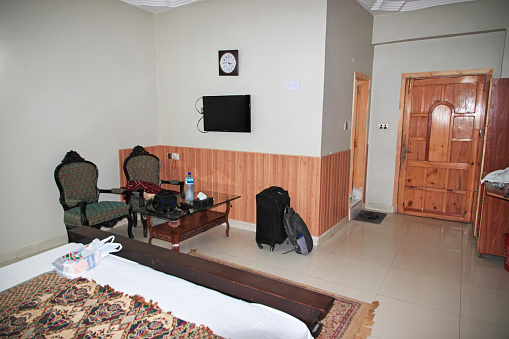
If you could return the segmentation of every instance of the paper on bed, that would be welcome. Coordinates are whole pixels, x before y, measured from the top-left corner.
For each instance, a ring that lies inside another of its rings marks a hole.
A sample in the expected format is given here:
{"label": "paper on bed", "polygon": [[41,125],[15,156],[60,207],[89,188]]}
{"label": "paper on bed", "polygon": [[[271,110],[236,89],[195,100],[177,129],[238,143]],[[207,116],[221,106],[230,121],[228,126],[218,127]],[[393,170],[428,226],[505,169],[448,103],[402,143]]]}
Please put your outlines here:
{"label": "paper on bed", "polygon": [[[305,324],[292,316],[277,310],[261,305],[249,303],[229,297],[218,292],[191,283],[179,278],[159,272],[147,267],[125,259],[110,255],[102,260],[100,265],[90,271],[86,272],[81,276],[93,280],[102,285],[109,285],[116,290],[131,295],[137,294],[148,300],[154,300],[165,312],[169,312],[182,319],[199,325],[203,324],[212,329],[218,335],[231,338],[265,338],[312,339],[311,335]],[[43,273],[50,271],[49,265],[55,258],[82,247],[82,244],[71,243],[5,267],[0,268],[0,291],[10,288]]]}
{"label": "paper on bed", "polygon": [[82,275],[83,273],[96,267],[102,259],[111,253],[117,252],[122,249],[122,245],[119,243],[113,243],[115,236],[110,236],[102,240],[95,239],[90,243],[78,249],[65,254],[59,257],[51,263],[50,267],[60,276],[72,279],[76,278]]}

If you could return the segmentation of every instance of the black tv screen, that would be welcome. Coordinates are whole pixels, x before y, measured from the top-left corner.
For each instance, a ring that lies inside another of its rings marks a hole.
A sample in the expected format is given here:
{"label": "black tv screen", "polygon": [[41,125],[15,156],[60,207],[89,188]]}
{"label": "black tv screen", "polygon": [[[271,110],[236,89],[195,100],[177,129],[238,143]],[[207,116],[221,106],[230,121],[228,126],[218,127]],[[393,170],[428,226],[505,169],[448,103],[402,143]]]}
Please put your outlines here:
{"label": "black tv screen", "polygon": [[203,96],[203,107],[204,129],[206,131],[239,132],[251,132],[251,114],[250,95],[229,95],[225,96]]}

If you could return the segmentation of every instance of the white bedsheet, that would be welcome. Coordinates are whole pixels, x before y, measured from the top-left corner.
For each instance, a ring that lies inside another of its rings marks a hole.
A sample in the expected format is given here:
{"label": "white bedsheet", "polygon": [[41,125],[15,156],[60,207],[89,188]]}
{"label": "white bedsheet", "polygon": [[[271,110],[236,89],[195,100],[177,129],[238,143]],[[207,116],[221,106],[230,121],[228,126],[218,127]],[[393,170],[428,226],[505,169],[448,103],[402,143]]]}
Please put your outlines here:
{"label": "white bedsheet", "polygon": [[[196,285],[185,280],[161,273],[142,265],[113,255],[109,255],[101,261],[97,267],[83,274],[84,278],[91,279],[102,285],[109,285],[116,290],[132,295],[137,294],[148,300],[154,300],[165,312],[169,312],[182,319],[199,325],[204,324],[213,330],[215,334],[231,339],[260,338],[271,338],[312,339],[311,335],[305,324],[292,316],[264,305],[249,303],[226,296],[218,292]],[[81,246],[81,244],[70,243],[0,269],[0,292],[50,270],[49,265],[57,258]]]}

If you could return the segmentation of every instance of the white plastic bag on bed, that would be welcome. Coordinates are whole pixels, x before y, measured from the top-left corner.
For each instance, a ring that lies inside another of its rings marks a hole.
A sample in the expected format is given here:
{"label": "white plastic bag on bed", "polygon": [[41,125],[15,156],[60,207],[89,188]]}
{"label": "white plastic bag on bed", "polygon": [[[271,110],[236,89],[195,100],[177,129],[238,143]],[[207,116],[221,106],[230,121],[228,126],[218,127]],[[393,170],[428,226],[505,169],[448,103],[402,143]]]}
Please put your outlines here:
{"label": "white plastic bag on bed", "polygon": [[95,267],[101,259],[111,253],[120,251],[122,249],[122,245],[118,243],[113,243],[114,239],[113,235],[102,240],[95,239],[89,244],[57,259],[50,265],[55,272],[61,276],[71,279],[77,278],[83,273]]}

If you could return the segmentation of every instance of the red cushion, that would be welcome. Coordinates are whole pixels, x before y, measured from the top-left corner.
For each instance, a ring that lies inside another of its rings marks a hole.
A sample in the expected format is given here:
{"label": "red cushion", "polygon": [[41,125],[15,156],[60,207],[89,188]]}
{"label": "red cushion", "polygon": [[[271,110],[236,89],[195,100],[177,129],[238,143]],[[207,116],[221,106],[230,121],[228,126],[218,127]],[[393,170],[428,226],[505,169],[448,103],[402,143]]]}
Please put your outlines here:
{"label": "red cushion", "polygon": [[162,190],[162,188],[154,184],[140,180],[130,180],[127,186],[123,187],[122,188],[134,191],[138,190],[139,188],[143,188],[145,193],[154,193],[154,194]]}

